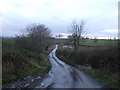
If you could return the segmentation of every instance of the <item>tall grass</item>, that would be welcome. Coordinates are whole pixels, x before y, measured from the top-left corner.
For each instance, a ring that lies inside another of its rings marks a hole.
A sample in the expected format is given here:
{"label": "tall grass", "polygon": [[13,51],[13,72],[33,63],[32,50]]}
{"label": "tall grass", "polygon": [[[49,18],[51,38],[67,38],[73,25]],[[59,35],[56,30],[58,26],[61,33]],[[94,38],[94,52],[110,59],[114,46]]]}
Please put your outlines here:
{"label": "tall grass", "polygon": [[71,62],[76,64],[85,65],[89,65],[94,68],[97,69],[101,69],[108,72],[118,72],[119,68],[118,55],[118,47],[111,47],[113,48],[99,49],[87,50],[81,49],[83,50],[78,50],[76,54],[74,55],[73,49],[64,49],[62,48],[57,51],[57,56],[60,58],[65,59],[68,63]]}
{"label": "tall grass", "polygon": [[[64,61],[65,62],[73,66],[77,66],[77,67],[79,66],[81,70],[82,70],[89,74],[95,78],[100,82],[105,85],[112,88],[120,88],[119,85],[120,82],[117,80],[120,80],[119,72],[119,68],[120,62],[118,60],[119,53],[118,52],[118,46],[114,47],[108,47],[103,49],[99,47],[98,47],[95,49],[89,49],[85,47],[84,49],[79,49],[77,53],[75,54],[74,55],[74,50],[72,49],[63,48],[59,48],[56,53],[57,57]],[[81,66],[85,67],[86,68],[81,68]],[[91,48],[93,47],[88,47]],[[99,48],[101,49],[98,49]]]}

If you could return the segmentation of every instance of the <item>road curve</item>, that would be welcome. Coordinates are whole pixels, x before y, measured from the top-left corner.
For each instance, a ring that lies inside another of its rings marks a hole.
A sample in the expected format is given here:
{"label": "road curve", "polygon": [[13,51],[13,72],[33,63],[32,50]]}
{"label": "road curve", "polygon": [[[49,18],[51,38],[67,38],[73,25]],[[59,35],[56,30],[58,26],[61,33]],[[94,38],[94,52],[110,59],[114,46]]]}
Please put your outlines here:
{"label": "road curve", "polygon": [[67,64],[60,60],[56,57],[55,53],[58,47],[57,44],[55,48],[49,55],[49,60],[52,66],[52,67],[48,74],[43,80],[43,81],[36,86],[36,88],[102,88],[104,87],[90,77],[83,72]]}

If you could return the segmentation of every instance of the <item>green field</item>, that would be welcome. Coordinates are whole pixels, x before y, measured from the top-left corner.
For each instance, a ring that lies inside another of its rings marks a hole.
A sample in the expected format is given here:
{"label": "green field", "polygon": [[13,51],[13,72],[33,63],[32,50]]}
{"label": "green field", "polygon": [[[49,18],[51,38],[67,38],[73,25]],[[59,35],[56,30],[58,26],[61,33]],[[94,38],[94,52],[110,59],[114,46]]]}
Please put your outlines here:
{"label": "green field", "polygon": [[94,39],[81,39],[80,41],[80,45],[84,45],[93,46],[112,46],[117,45],[118,41],[119,40],[111,40],[99,39],[95,41]]}
{"label": "green field", "polygon": [[2,41],[8,44],[14,44],[15,43],[15,39],[13,38],[2,38]]}
{"label": "green field", "polygon": [[54,39],[54,43],[57,44],[70,43],[70,40],[68,39]]}
{"label": "green field", "polygon": [[[101,39],[97,39],[95,42],[95,39],[80,39],[79,41],[79,45],[93,46],[112,46],[117,45],[118,41],[119,40],[111,40]],[[71,44],[72,40],[68,39],[56,39],[54,40],[56,44],[64,44],[62,43],[67,44]]]}

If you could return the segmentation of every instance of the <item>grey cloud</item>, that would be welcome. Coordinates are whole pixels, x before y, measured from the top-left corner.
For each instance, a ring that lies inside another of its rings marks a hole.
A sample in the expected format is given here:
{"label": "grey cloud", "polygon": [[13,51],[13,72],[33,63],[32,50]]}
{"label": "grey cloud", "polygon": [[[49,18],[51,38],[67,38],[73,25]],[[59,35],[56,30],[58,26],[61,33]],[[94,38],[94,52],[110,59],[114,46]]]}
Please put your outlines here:
{"label": "grey cloud", "polygon": [[[72,21],[72,20],[77,19],[77,20],[84,19],[86,20],[86,28],[88,33],[93,33],[94,36],[94,32],[99,34],[101,30],[110,29],[117,29],[118,24],[117,23],[117,15],[114,14],[114,11],[117,10],[117,2],[115,1],[110,1],[104,2],[105,0],[102,2],[99,0],[99,2],[98,2],[94,0],[89,3],[90,2],[82,2],[79,0],[69,0],[72,1],[67,3],[66,8],[64,4],[63,7],[61,2],[65,2],[62,0],[56,3],[56,1],[52,0],[52,2],[48,0],[46,1],[48,2],[43,1],[45,2],[42,1],[42,4],[38,2],[39,3],[32,3],[26,2],[22,2],[19,0],[14,2],[10,0],[9,1],[9,2],[6,1],[7,4],[11,6],[10,7],[12,6],[13,9],[11,11],[11,8],[9,11],[9,7],[10,6],[6,7],[8,11],[0,11],[0,18],[3,18],[3,32],[3,36],[13,36],[16,34],[21,32],[21,30],[25,30],[24,29],[28,24],[35,23],[42,23],[46,25],[51,29],[53,34],[62,33],[69,33],[68,31],[68,27]],[[58,7],[57,4],[59,4],[59,2],[60,2],[61,6]],[[4,18],[5,19],[7,20],[4,21]],[[105,34],[103,35],[107,35],[109,34]],[[28,12],[28,13],[26,12],[27,10]]]}

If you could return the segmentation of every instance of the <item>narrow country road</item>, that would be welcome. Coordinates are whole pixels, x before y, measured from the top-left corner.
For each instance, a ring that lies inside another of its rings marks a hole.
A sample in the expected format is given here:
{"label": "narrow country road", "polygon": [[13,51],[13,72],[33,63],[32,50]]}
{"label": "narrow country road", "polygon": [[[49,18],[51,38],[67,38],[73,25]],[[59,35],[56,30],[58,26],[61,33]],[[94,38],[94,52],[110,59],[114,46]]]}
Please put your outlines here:
{"label": "narrow country road", "polygon": [[104,87],[90,77],[83,72],[79,70],[78,70],[71,66],[58,59],[55,54],[56,51],[58,47],[57,48],[57,44],[55,48],[49,55],[49,60],[52,66],[52,68],[49,72],[47,76],[45,77],[41,83],[36,86],[36,88],[101,88]]}

